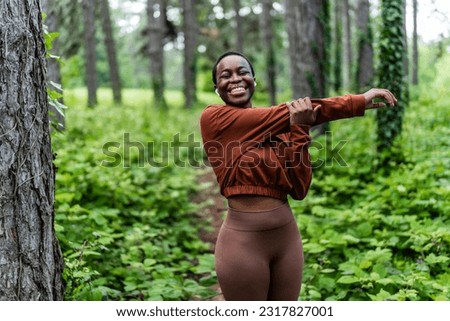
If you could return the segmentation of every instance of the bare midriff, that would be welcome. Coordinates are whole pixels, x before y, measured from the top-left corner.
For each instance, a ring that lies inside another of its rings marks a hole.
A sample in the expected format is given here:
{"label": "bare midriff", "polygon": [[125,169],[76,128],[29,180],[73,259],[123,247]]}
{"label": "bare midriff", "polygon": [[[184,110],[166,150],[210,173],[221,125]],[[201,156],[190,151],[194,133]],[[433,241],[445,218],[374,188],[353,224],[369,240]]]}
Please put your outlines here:
{"label": "bare midriff", "polygon": [[233,196],[228,198],[228,206],[231,208],[244,211],[257,211],[268,210],[273,209],[279,206],[284,204],[286,201],[270,197],[265,196],[251,195],[240,195],[238,196]]}

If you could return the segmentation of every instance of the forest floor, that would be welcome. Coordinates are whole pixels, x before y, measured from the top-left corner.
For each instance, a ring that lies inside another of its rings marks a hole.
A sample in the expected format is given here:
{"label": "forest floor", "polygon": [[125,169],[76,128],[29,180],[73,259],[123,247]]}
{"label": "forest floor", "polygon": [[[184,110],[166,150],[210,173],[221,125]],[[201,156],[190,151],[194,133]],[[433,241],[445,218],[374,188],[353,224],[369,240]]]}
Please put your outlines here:
{"label": "forest floor", "polygon": [[[193,201],[198,204],[205,204],[201,208],[201,212],[198,213],[200,218],[205,218],[205,221],[210,223],[209,228],[201,231],[200,237],[203,241],[211,244],[211,250],[213,254],[218,234],[223,221],[224,214],[227,208],[224,197],[220,193],[220,192],[215,175],[211,167],[207,166],[200,169],[202,172],[199,176],[197,181],[199,185],[202,185],[206,187],[201,192],[197,194]],[[218,294],[210,299],[212,301],[224,301],[219,285],[217,284],[212,287]]]}

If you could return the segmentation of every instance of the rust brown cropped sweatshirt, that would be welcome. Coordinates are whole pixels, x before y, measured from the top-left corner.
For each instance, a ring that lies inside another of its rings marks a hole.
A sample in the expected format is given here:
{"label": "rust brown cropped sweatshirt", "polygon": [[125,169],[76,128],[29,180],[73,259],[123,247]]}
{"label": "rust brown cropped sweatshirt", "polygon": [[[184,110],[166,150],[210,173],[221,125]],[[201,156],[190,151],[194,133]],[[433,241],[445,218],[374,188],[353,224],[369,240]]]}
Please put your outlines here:
{"label": "rust brown cropped sweatshirt", "polygon": [[[306,195],[311,182],[312,172],[308,148],[311,139],[309,135],[309,126],[303,125],[290,125],[290,115],[288,106],[284,103],[274,107],[250,108],[242,108],[223,105],[209,105],[203,112],[200,119],[201,132],[205,151],[209,161],[216,175],[222,195],[227,198],[236,195],[253,195],[268,196],[286,201],[288,193],[295,199],[303,199]],[[364,115],[365,109],[365,99],[363,95],[344,95],[346,96],[320,99],[311,99],[313,106],[322,105],[314,125],[334,120]]]}

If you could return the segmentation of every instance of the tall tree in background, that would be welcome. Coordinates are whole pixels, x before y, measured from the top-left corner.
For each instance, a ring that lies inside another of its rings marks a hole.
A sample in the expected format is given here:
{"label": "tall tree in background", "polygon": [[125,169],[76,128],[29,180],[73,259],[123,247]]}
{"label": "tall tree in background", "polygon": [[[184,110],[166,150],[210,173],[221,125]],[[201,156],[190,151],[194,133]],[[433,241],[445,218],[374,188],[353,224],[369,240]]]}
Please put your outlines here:
{"label": "tall tree in background", "polygon": [[335,31],[334,36],[334,64],[333,66],[334,82],[333,84],[334,90],[338,92],[342,87],[342,65],[343,61],[342,56],[342,9],[341,7],[343,2],[339,1],[335,1],[334,4],[335,13],[334,18]]}
{"label": "tall tree in background", "polygon": [[84,23],[85,56],[85,73],[86,81],[88,92],[88,106],[91,107],[95,106],[97,103],[97,86],[96,63],[95,40],[95,8],[96,0],[82,0]]}
{"label": "tall tree in background", "polygon": [[[306,97],[325,97],[328,92],[328,58],[329,54],[328,45],[330,41],[329,18],[329,4],[328,0],[302,0],[298,1],[290,0],[286,0],[286,20],[289,42],[289,52],[291,71],[291,82],[293,98]],[[327,129],[325,124],[315,129],[321,135]]]}
{"label": "tall tree in background", "polygon": [[275,106],[276,102],[276,65],[275,50],[273,40],[273,34],[272,17],[271,13],[273,4],[273,0],[262,0],[262,14],[261,18],[262,34],[263,46],[266,48],[265,53],[265,66],[267,67],[266,72],[266,79],[269,96],[270,104]]}
{"label": "tall tree in background", "polygon": [[63,267],[63,260],[54,229],[54,187],[55,181],[49,129],[48,106],[46,84],[46,65],[42,23],[39,0],[16,0],[0,6],[0,104],[0,300],[63,300],[64,289],[61,275]]}
{"label": "tall tree in background", "polygon": [[396,136],[400,134],[401,130],[404,110],[408,103],[406,93],[407,87],[407,83],[404,78],[405,73],[404,68],[404,56],[406,53],[404,46],[403,9],[403,0],[382,0],[381,7],[381,16],[382,20],[380,36],[380,64],[378,72],[379,78],[379,86],[383,88],[387,88],[397,97],[398,101],[395,108],[387,108],[377,109],[377,139],[379,151],[390,149]]}
{"label": "tall tree in background", "polygon": [[417,0],[413,0],[413,38],[412,59],[412,84],[417,85],[418,83],[418,47],[417,26],[417,15],[418,5]]}
{"label": "tall tree in background", "polygon": [[[59,21],[61,13],[61,5],[54,0],[41,0],[42,11],[46,14],[45,24],[49,33],[57,33],[59,28]],[[48,81],[47,86],[52,89],[59,92],[62,84],[60,62],[56,59],[51,57],[47,59],[47,77]],[[59,110],[50,104],[50,109],[52,122],[56,122],[59,130],[64,130],[65,124],[65,117]],[[59,42],[57,37],[52,43],[52,52],[59,56]],[[63,98],[61,97],[58,101],[63,104]],[[59,88],[53,85],[52,82],[59,85]]]}
{"label": "tall tree in background", "polygon": [[101,4],[101,9],[102,25],[104,37],[104,41],[107,53],[109,68],[109,72],[111,84],[113,92],[113,98],[115,103],[121,103],[122,98],[121,91],[121,82],[118,64],[117,61],[116,47],[113,34],[113,31],[110,13],[109,0],[100,0]]}
{"label": "tall tree in background", "polygon": [[243,42],[244,44],[243,22],[243,19],[239,13],[241,8],[241,1],[239,0],[233,0],[233,7],[235,12],[236,18],[236,48],[239,52],[243,52],[244,47]]}
{"label": "tall tree in background", "polygon": [[285,5],[286,19],[286,26],[289,42],[289,46],[288,50],[290,63],[290,80],[291,84],[292,96],[294,99],[300,97],[302,91],[301,84],[301,79],[302,66],[300,57],[301,39],[299,23],[300,19],[300,3],[296,0],[286,0]]}
{"label": "tall tree in background", "polygon": [[358,13],[356,22],[358,42],[358,55],[356,75],[356,92],[362,92],[372,86],[373,76],[374,76],[373,55],[373,39],[370,15],[370,5],[369,0],[359,0],[357,10]]}
{"label": "tall tree in background", "polygon": [[196,94],[196,62],[197,40],[196,38],[198,30],[196,22],[196,17],[197,17],[195,4],[195,0],[182,0],[183,16],[184,51],[184,63],[183,67],[184,75],[184,86],[185,104],[186,108],[191,108],[197,99]]}
{"label": "tall tree in background", "polygon": [[342,15],[344,27],[343,30],[344,55],[343,53],[344,59],[344,64],[343,85],[346,90],[349,90],[351,86],[351,82],[353,73],[352,68],[353,57],[352,48],[352,42],[351,21],[350,8],[349,4],[349,0],[342,0]]}
{"label": "tall tree in background", "polygon": [[164,45],[163,43],[165,15],[165,0],[147,0],[147,15],[148,19],[149,41],[148,50],[150,61],[150,70],[152,85],[154,96],[154,104],[156,108],[162,108],[166,110],[167,106],[164,95],[165,88],[164,73]]}
{"label": "tall tree in background", "polygon": [[406,80],[407,81],[408,81],[409,75],[409,67],[408,48],[407,30],[406,27],[406,0],[403,0],[402,14],[403,16],[403,35],[404,49],[406,53],[403,57],[404,71],[405,75],[404,76]]}

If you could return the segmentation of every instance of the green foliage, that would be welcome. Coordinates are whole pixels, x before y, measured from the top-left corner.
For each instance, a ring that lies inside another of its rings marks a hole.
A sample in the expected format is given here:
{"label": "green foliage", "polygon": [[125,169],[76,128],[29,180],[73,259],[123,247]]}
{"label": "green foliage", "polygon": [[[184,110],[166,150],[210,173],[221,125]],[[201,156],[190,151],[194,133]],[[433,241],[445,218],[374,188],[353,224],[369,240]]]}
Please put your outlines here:
{"label": "green foliage", "polygon": [[[56,184],[56,231],[61,244],[65,260],[64,278],[67,284],[66,300],[183,300],[206,297],[214,294],[208,287],[216,281],[209,246],[199,240],[199,229],[209,224],[194,214],[200,209],[191,200],[192,196],[200,190],[196,183],[196,170],[188,166],[177,166],[172,149],[164,156],[161,142],[172,142],[177,132],[183,142],[194,130],[199,116],[198,112],[187,113],[172,104],[170,113],[158,113],[151,109],[148,91],[125,91],[124,96],[127,105],[113,106],[112,101],[104,96],[105,91],[99,90],[99,106],[94,110],[83,106],[85,93],[79,90],[71,90],[66,93],[66,100],[70,107],[67,117],[67,130],[64,135],[56,135],[53,139],[53,149],[58,153],[55,162],[57,167]],[[156,143],[152,157],[156,159],[168,158],[168,166],[152,167],[146,162],[139,167],[141,149],[134,147],[140,143],[145,146],[151,142]],[[116,149],[121,161],[118,166],[101,166],[109,157],[103,153],[103,145],[108,142],[118,142],[121,147]],[[124,133],[129,133],[130,145],[125,146]],[[180,150],[181,161],[191,156]]]}
{"label": "green foliage", "polygon": [[[47,94],[49,107],[50,106],[54,108],[49,111],[50,116],[57,116],[52,113],[57,113],[64,118],[64,110],[68,107],[59,101],[63,98],[63,90],[60,84],[54,82],[50,79],[48,79]],[[49,32],[47,26],[44,25],[43,32],[44,30],[44,40],[46,51],[46,57],[49,59],[55,59],[59,61],[59,57],[52,54],[50,52],[53,48],[53,41],[60,36],[58,32]],[[59,122],[57,117],[50,117],[50,123],[51,127],[57,131],[61,131],[62,126]],[[45,20],[46,16],[43,12],[43,19]]]}
{"label": "green foliage", "polygon": [[[398,137],[398,144],[401,148],[401,158],[380,166],[375,143],[374,123],[369,111],[364,118],[340,121],[333,124],[333,141],[327,149],[313,151],[313,161],[324,160],[321,167],[314,169],[314,177],[310,192],[303,202],[291,202],[294,212],[298,214],[298,223],[304,241],[305,265],[301,298],[307,300],[450,300],[450,186],[449,182],[450,152],[448,141],[450,131],[447,125],[450,114],[450,97],[447,91],[449,74],[438,74],[435,81],[414,90],[416,98],[412,101],[405,118],[402,135]],[[331,165],[330,148],[345,140],[349,142],[339,151],[347,166]],[[434,67],[440,71],[450,62],[449,54]],[[314,146],[326,145],[327,136],[318,138]],[[422,57],[424,64],[428,57]]]}
{"label": "green foliage", "polygon": [[380,65],[378,69],[379,87],[388,89],[397,97],[398,101],[395,108],[387,108],[377,110],[377,142],[379,151],[389,150],[392,146],[396,137],[401,133],[403,114],[405,109],[408,104],[408,94],[407,83],[405,80],[405,72],[403,62],[405,58],[406,52],[404,45],[403,22],[403,1],[393,0],[383,0],[381,7],[381,15],[382,19],[379,48],[379,56]]}

